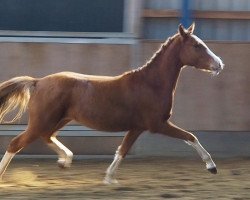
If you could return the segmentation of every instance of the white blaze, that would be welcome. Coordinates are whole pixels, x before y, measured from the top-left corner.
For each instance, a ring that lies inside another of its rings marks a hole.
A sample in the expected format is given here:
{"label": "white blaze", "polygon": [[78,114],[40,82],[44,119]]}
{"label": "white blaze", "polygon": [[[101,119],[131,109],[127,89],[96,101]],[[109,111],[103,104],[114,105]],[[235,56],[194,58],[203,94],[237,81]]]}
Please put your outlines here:
{"label": "white blaze", "polygon": [[[203,45],[206,49],[208,54],[213,58],[214,62],[215,63],[210,63],[210,68],[215,71],[213,71],[213,75],[217,75],[219,72],[219,71],[223,70],[224,65],[221,59],[213,53],[201,39],[194,35],[191,36],[200,44]],[[216,67],[215,65],[216,62]]]}

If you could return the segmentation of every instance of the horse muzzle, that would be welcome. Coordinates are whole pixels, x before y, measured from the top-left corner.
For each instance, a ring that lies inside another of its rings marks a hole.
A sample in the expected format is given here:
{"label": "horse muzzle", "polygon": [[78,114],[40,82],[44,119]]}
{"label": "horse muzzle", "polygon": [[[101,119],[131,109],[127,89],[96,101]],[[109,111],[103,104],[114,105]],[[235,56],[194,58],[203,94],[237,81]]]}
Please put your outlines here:
{"label": "horse muzzle", "polygon": [[210,67],[212,75],[216,76],[220,74],[220,72],[224,69],[224,65],[221,60],[215,65],[213,65]]}

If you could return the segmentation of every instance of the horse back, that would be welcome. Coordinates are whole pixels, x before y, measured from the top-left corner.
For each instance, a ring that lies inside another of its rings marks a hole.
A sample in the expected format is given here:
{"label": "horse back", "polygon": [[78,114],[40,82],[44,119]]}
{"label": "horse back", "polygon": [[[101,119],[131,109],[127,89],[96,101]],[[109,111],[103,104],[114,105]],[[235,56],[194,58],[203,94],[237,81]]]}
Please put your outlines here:
{"label": "horse back", "polygon": [[[141,80],[130,75],[124,75],[112,77],[104,76],[96,76],[86,75],[69,72],[65,72],[61,73],[55,74],[40,79],[34,92],[31,99],[31,107],[35,107],[34,109],[39,111],[33,112],[34,114],[41,113],[50,120],[64,117],[71,120],[75,120],[84,125],[98,130],[107,131],[124,131],[138,128],[142,129],[146,127],[149,119],[157,119],[162,110],[160,103],[154,93],[155,91],[149,88]],[[40,102],[37,107],[36,102]],[[48,113],[43,113],[45,109]]]}
{"label": "horse back", "polygon": [[[86,126],[100,130],[109,131],[118,131],[131,129],[132,121],[132,114],[133,106],[129,104],[130,100],[126,96],[128,96],[125,81],[119,76],[115,77],[101,76],[96,76],[73,73],[74,72],[62,72],[45,77],[40,79],[36,86],[36,87],[32,94],[29,107],[31,107],[31,115],[37,116],[39,112],[47,120],[51,120],[55,118],[65,118],[77,121]],[[37,105],[38,101],[40,105]]]}

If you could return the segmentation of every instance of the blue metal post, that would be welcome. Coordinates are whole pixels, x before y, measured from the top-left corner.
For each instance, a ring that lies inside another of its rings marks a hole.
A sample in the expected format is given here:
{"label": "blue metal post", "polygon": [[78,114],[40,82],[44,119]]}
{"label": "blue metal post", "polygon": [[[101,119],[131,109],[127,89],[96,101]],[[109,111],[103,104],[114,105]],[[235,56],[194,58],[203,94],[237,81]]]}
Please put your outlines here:
{"label": "blue metal post", "polygon": [[181,22],[184,27],[187,28],[191,25],[192,22],[191,17],[191,10],[190,8],[191,0],[182,0],[182,7]]}

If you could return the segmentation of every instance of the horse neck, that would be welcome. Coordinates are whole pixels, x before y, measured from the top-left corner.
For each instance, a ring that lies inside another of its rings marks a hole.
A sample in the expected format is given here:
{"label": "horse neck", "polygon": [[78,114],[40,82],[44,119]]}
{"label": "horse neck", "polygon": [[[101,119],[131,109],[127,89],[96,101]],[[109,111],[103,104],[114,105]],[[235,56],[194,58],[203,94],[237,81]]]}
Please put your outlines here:
{"label": "horse neck", "polygon": [[148,81],[158,89],[166,92],[172,94],[174,93],[182,66],[179,58],[180,44],[179,40],[176,38],[171,41],[171,44],[164,44],[167,46],[162,46],[161,49],[153,60],[153,61],[148,63],[145,67],[145,74],[147,78]]}

